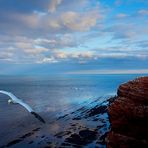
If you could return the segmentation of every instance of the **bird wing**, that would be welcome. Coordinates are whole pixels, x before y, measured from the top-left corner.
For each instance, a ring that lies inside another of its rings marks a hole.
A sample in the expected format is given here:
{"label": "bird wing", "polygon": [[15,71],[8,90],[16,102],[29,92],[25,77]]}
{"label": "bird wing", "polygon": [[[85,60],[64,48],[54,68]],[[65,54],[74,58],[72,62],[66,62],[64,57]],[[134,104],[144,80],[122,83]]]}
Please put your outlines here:
{"label": "bird wing", "polygon": [[0,89],[0,93],[7,95],[16,103],[17,103],[21,105],[25,108],[30,112],[34,111],[33,110],[29,105],[25,103],[20,99],[15,96],[15,95],[10,92],[5,91],[1,90]]}
{"label": "bird wing", "polygon": [[18,99],[16,103],[20,104],[22,106],[27,110],[30,112],[31,112],[35,111],[27,104],[21,100]]}
{"label": "bird wing", "polygon": [[0,90],[0,93],[7,95],[11,98],[14,102],[19,104],[25,108],[39,120],[44,123],[45,123],[44,119],[39,115],[27,104],[18,98],[13,94],[11,92],[3,91],[5,90]]}
{"label": "bird wing", "polygon": [[13,100],[14,100],[14,101],[18,99],[16,96],[14,96],[11,92],[3,91],[5,90],[0,90],[0,93],[7,95]]}
{"label": "bird wing", "polygon": [[30,113],[34,115],[35,117],[36,118],[43,123],[45,123],[45,120],[31,108],[29,105],[25,103],[21,100],[20,100],[16,103],[18,103],[27,109]]}

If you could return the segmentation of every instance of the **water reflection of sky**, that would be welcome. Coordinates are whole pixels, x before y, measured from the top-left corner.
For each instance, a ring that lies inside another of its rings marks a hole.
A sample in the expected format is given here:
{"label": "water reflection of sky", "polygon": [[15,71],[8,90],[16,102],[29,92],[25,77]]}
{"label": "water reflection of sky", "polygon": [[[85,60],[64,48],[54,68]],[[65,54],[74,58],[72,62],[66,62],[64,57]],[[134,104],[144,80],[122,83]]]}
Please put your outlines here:
{"label": "water reflection of sky", "polygon": [[[1,89],[13,92],[18,97],[23,99],[32,106],[33,106],[33,108],[39,112],[45,111],[53,112],[57,110],[64,110],[63,106],[68,106],[80,104],[80,103],[88,100],[97,98],[103,96],[111,95],[116,94],[116,92],[118,85],[130,79],[137,77],[137,75],[91,75],[85,76],[81,75],[79,76],[69,76],[47,77],[8,77],[10,78],[5,77],[2,79],[0,79],[0,89]],[[0,102],[6,101],[5,99],[1,99]],[[2,96],[5,97],[6,99],[6,96]],[[0,105],[1,106],[2,102]]]}
{"label": "water reflection of sky", "polygon": [[[90,108],[96,104],[91,104],[92,100],[99,98],[96,103],[100,102],[100,103],[104,101],[108,96],[116,94],[117,87],[122,83],[127,81],[133,79],[139,75],[91,75],[86,76],[83,75],[79,76],[71,76],[49,77],[0,77],[0,89],[10,91],[30,105],[37,112],[44,118],[47,123],[54,121],[56,117],[75,111],[82,106],[86,106],[86,107]],[[9,141],[12,139],[12,135],[15,135],[16,138],[18,135],[22,135],[23,133],[33,129],[34,127],[38,127],[41,123],[22,107],[19,105],[8,105],[7,101],[8,97],[4,95],[0,94],[0,127],[4,127],[0,131],[0,140],[2,136],[5,144],[5,140]],[[60,127],[56,122],[50,130],[58,130]],[[48,128],[45,128],[46,133]],[[42,131],[41,134],[45,132]]]}

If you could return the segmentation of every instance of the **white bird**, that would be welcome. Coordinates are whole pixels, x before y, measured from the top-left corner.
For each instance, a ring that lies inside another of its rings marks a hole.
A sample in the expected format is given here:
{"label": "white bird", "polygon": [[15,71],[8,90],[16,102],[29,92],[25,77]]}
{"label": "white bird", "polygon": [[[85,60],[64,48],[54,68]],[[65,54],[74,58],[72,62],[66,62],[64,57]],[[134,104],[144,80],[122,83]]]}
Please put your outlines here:
{"label": "white bird", "polygon": [[0,93],[7,95],[12,99],[9,99],[8,101],[9,105],[11,103],[17,103],[24,107],[25,108],[39,120],[43,123],[45,123],[45,120],[32,109],[29,105],[25,103],[21,100],[15,96],[15,95],[10,92],[4,91],[5,90],[0,90]]}

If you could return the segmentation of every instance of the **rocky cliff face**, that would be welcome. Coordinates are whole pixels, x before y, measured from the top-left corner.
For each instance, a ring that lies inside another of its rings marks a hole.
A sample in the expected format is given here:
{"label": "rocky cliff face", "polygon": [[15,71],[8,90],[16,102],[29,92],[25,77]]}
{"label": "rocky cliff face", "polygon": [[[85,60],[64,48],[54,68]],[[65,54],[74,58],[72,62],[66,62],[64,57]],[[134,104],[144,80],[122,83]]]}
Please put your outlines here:
{"label": "rocky cliff face", "polygon": [[118,89],[117,95],[118,93],[117,99],[109,106],[108,111],[110,118],[111,126],[111,130],[108,135],[107,140],[107,147],[110,148],[127,148],[144,147],[148,147],[148,77],[143,77],[133,80],[121,85]]}

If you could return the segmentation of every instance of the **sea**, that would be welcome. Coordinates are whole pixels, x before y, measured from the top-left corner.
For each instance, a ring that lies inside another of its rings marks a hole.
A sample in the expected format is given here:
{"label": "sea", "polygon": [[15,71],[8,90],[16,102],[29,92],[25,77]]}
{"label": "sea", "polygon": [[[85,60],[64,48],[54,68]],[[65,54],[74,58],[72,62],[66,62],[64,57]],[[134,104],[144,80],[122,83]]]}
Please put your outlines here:
{"label": "sea", "polygon": [[[49,123],[52,118],[61,115],[59,114],[63,114],[68,110],[72,110],[77,108],[83,103],[90,101],[90,102],[100,97],[100,103],[111,96],[115,96],[117,92],[119,85],[128,81],[136,78],[141,76],[145,76],[147,74],[103,74],[105,75],[100,74],[100,75],[54,75],[44,76],[0,76],[0,90],[3,90],[11,92],[19,98],[28,104],[38,113],[43,116],[46,114],[46,119]],[[23,130],[23,125],[24,127],[27,125],[29,126],[26,120],[27,119],[35,121],[35,119],[31,119],[28,112],[21,106],[17,104],[12,105],[8,103],[9,97],[0,93],[0,142],[4,142],[3,136],[8,137],[15,131],[12,129],[17,127],[17,123]],[[33,124],[30,121],[29,124]]]}

